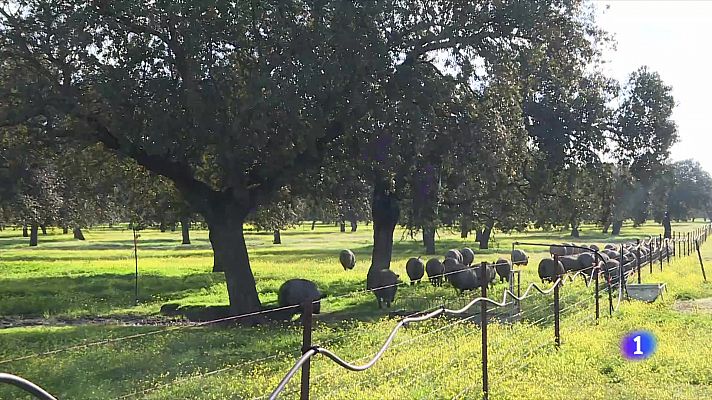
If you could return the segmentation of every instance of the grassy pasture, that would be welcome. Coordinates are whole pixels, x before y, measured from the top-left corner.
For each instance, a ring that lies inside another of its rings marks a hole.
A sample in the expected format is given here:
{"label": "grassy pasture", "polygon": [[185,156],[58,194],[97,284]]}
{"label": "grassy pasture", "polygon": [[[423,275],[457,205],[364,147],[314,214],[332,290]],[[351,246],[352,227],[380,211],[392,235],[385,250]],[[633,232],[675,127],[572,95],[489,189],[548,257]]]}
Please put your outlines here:
{"label": "grassy pasture", "polygon": [[[224,399],[261,397],[272,389],[299,353],[301,335],[298,323],[251,328],[219,326],[176,328],[83,323],[90,317],[136,318],[156,315],[162,303],[225,304],[227,299],[220,274],[211,273],[212,257],[206,231],[192,231],[193,245],[180,246],[180,232],[142,231],[139,245],[140,305],[134,305],[133,280],[134,263],[131,231],[118,228],[88,230],[85,243],[53,230],[40,238],[40,247],[28,248],[19,231],[0,231],[0,321],[39,318],[51,325],[0,329],[0,371],[14,372],[37,382],[62,399],[112,399],[136,393],[132,398],[169,399]],[[676,299],[712,297],[712,285],[702,283],[697,261],[691,257],[675,261],[660,274],[658,266],[651,277],[645,270],[644,282],[666,281],[670,289],[664,300],[652,305],[624,302],[619,313],[596,324],[590,320],[593,300],[589,289],[579,282],[562,288],[562,306],[565,310],[562,325],[563,347],[553,352],[550,297],[536,297],[524,304],[523,324],[495,324],[490,327],[490,378],[492,399],[588,398],[679,399],[712,397],[712,367],[706,362],[711,358],[712,319],[703,313],[681,314],[670,307]],[[283,245],[271,245],[271,234],[248,233],[248,244],[262,302],[274,302],[279,284],[293,276],[315,280],[327,295],[316,323],[315,341],[354,361],[374,353],[395,323],[384,310],[377,310],[372,294],[346,294],[363,288],[371,249],[371,230],[361,225],[357,233],[339,233],[335,227],[320,225],[312,232],[308,224],[282,233]],[[396,340],[396,345],[376,367],[364,373],[348,373],[319,357],[313,364],[313,397],[345,399],[451,398],[471,386],[463,398],[477,398],[480,386],[480,336],[476,325],[466,320],[440,319],[405,329]],[[649,328],[658,337],[659,351],[651,360],[635,363],[624,361],[618,353],[618,341],[627,330]],[[513,241],[569,242],[568,232],[531,232],[523,234],[498,234],[491,250],[477,251],[477,261],[491,261],[508,252]],[[411,299],[426,297],[454,303],[463,302],[447,287],[437,289],[425,284],[400,288],[395,307],[403,307]],[[404,268],[406,258],[422,254],[421,244],[397,231],[393,267],[406,280]],[[160,332],[143,337],[11,362],[2,361],[59,348],[145,332]],[[438,251],[475,245],[453,233],[442,232],[437,241]],[[660,226],[651,223],[635,229],[626,225],[616,241],[660,233]],[[356,270],[344,272],[338,263],[338,250],[351,247],[358,259]],[[546,249],[528,248],[533,260],[523,272],[523,282],[537,281],[536,266]],[[612,240],[591,227],[584,227],[579,243],[599,243]],[[0,399],[23,398],[16,390],[0,387]],[[674,224],[675,231],[686,231],[702,226],[698,223]],[[712,244],[703,248],[705,260],[712,261]],[[500,298],[503,285],[498,283],[491,296]],[[67,326],[58,322],[75,319]],[[293,391],[283,398],[295,398]]]}

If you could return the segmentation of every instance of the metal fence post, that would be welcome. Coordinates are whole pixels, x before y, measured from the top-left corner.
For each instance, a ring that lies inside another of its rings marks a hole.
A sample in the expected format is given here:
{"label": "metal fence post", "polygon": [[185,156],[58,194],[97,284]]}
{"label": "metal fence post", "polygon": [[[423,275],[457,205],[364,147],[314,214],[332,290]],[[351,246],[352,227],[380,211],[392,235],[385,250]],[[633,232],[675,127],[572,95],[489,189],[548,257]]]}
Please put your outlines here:
{"label": "metal fence post", "polygon": [[671,236],[671,240],[673,245],[672,248],[672,252],[673,258],[676,254],[675,243],[675,232],[673,232]]}
{"label": "metal fence post", "polygon": [[641,285],[641,276],[640,249],[640,239],[636,239],[636,245],[637,243],[636,250],[636,259],[637,279],[637,283]]}
{"label": "metal fence post", "polygon": [[[488,352],[487,341],[487,301],[481,301],[481,307],[480,314],[481,318],[482,340],[482,376],[483,400],[488,400],[488,360],[487,356]],[[483,278],[481,284],[481,294],[483,298],[487,298],[487,291],[488,279]],[[480,276],[483,277],[487,277],[487,262],[482,262],[480,266]]]}
{"label": "metal fence post", "polygon": [[559,291],[560,284],[559,280],[560,276],[559,275],[555,284],[554,291],[554,311],[555,317],[554,322],[555,344],[558,350],[561,344],[560,327],[560,306],[559,302],[560,298]]}
{"label": "metal fence post", "polygon": [[[598,320],[600,315],[599,296],[600,298],[599,285],[599,276],[600,272],[597,266],[594,268],[595,290],[595,316],[597,322]],[[596,264],[599,265],[601,264]]]}
{"label": "metal fence post", "polygon": [[[313,311],[313,301],[310,300],[303,303],[302,317],[303,329],[303,333],[302,354],[306,353],[312,346]],[[309,400],[310,384],[310,360],[307,360],[302,367],[301,377],[300,400]]]}
{"label": "metal fence post", "polygon": [[670,239],[666,238],[665,241],[665,251],[667,264],[669,267],[670,261],[670,249],[669,242],[670,244]]}
{"label": "metal fence post", "polygon": [[663,270],[663,256],[662,251],[663,245],[662,247],[663,242],[662,235],[659,235],[659,242],[658,251],[659,257],[660,267],[661,273]]}
{"label": "metal fence post", "polygon": [[605,273],[604,277],[606,278],[608,290],[609,312],[609,317],[611,317],[612,316],[613,308],[612,291],[611,280],[610,270],[608,264],[603,265],[605,269]]}
{"label": "metal fence post", "polygon": [[[521,270],[518,270],[517,277],[517,296],[520,297],[521,297]],[[518,299],[517,303],[518,309],[518,313],[521,313],[521,303]]]}
{"label": "metal fence post", "polygon": [[699,243],[697,241],[696,245],[696,249],[702,272],[704,281],[706,282],[707,281],[702,258],[701,256],[700,247]]}
{"label": "metal fence post", "polygon": [[650,251],[648,259],[649,263],[649,271],[651,275],[653,272],[653,263],[655,252],[655,240],[651,239],[650,244]]}

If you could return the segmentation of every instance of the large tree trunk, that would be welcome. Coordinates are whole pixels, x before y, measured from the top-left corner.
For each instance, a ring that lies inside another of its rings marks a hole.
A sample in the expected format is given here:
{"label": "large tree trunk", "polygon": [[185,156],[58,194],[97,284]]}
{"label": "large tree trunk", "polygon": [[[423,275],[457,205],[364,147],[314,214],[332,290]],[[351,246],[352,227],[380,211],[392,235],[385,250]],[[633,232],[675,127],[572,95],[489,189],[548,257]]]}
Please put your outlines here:
{"label": "large tree trunk", "polygon": [[436,233],[434,228],[425,228],[424,226],[422,234],[423,236],[423,241],[425,248],[425,255],[436,255],[435,242],[435,233]]}
{"label": "large tree trunk", "polygon": [[213,242],[213,238],[209,235],[209,237],[213,251],[213,265],[212,272],[223,272],[225,271],[224,267],[220,262],[219,258],[217,254],[216,246]]}
{"label": "large tree trunk", "polygon": [[369,275],[373,272],[382,269],[389,269],[392,255],[394,231],[399,219],[400,213],[400,206],[398,201],[394,195],[388,192],[384,185],[380,184],[376,184],[374,189],[372,201],[372,210],[374,241],[372,255],[372,263],[369,270]]}
{"label": "large tree trunk", "polygon": [[479,229],[475,229],[475,233],[476,237],[475,238],[475,242],[481,242],[482,238],[482,233]]}
{"label": "large tree trunk", "polygon": [[67,226],[63,226],[62,229],[63,234],[68,234],[69,228]]}
{"label": "large tree trunk", "polygon": [[580,236],[578,221],[574,219],[572,219],[571,224],[571,237],[575,238],[579,238]]}
{"label": "large tree trunk", "polygon": [[356,232],[357,230],[357,221],[354,219],[350,221],[351,227],[351,232]]}
{"label": "large tree trunk", "polygon": [[33,247],[38,245],[38,224],[34,223],[31,226],[29,246]]}
{"label": "large tree trunk", "polygon": [[607,223],[604,223],[602,233],[604,234],[608,234],[609,229],[611,224],[609,222],[605,222]]}
{"label": "large tree trunk", "polygon": [[189,245],[191,244],[190,237],[190,219],[186,218],[182,218],[181,221],[182,241],[182,245]]}
{"label": "large tree trunk", "polygon": [[461,237],[462,239],[466,239],[468,237],[470,230],[470,225],[468,222],[464,221],[462,221],[461,224]]}
{"label": "large tree trunk", "polygon": [[226,206],[219,212],[215,212],[208,221],[210,241],[213,245],[215,264],[224,270],[228,293],[231,313],[235,315],[257,311],[261,309],[260,303],[253,274],[251,270],[243,229],[244,218],[247,214]]}
{"label": "large tree trunk", "polygon": [[25,237],[29,237],[29,235],[28,228],[26,224],[23,224],[22,231],[22,236]]}
{"label": "large tree trunk", "polygon": [[281,244],[281,236],[280,231],[279,229],[275,229],[273,233],[273,244]]}
{"label": "large tree trunk", "polygon": [[79,229],[78,227],[73,229],[73,235],[74,239],[79,240],[85,240],[85,238],[80,228]]}
{"label": "large tree trunk", "polygon": [[40,228],[43,235],[46,235],[47,234],[46,225],[42,224],[44,225],[40,225]]}
{"label": "large tree trunk", "polygon": [[611,234],[615,236],[615,235],[619,235],[621,231],[623,225],[623,221],[614,221],[612,227],[612,229]]}
{"label": "large tree trunk", "polygon": [[491,236],[491,231],[492,233],[494,223],[492,222],[488,222],[483,229],[481,233],[481,239],[479,243],[479,248],[482,249],[488,249],[489,247],[489,243]]}

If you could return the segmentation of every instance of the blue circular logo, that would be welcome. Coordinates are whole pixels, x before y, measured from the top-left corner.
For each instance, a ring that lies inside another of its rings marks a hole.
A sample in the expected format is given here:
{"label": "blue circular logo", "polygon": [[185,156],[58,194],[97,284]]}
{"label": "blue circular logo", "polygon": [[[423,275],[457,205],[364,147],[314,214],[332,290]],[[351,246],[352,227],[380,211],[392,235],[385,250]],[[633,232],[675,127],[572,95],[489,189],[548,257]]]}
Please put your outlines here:
{"label": "blue circular logo", "polygon": [[636,331],[630,333],[623,337],[620,344],[620,349],[622,354],[626,359],[635,361],[649,358],[655,352],[656,346],[656,340],[653,334],[647,331]]}

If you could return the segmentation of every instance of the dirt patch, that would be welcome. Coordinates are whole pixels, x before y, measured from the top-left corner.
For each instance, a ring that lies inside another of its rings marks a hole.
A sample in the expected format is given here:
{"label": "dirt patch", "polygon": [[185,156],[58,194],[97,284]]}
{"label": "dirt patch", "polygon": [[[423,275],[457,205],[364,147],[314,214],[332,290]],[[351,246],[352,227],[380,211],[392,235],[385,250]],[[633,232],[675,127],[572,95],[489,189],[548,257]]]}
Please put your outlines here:
{"label": "dirt patch", "polygon": [[705,299],[691,300],[679,300],[674,303],[673,309],[680,312],[693,313],[697,312],[700,313],[712,314],[712,298],[703,298]]}

